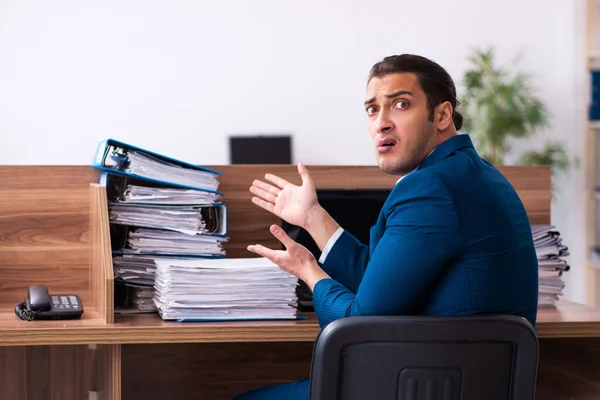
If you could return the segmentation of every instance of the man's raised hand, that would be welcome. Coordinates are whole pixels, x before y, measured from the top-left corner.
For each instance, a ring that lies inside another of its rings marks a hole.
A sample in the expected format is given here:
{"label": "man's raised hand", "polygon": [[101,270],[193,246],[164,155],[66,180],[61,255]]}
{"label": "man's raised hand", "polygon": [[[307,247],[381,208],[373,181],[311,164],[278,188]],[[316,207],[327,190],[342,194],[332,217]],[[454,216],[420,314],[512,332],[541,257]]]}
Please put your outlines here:
{"label": "man's raised hand", "polygon": [[316,191],[311,177],[305,166],[300,162],[297,168],[303,183],[300,186],[293,184],[282,178],[272,174],[266,174],[264,179],[271,183],[258,180],[254,180],[249,191],[255,195],[251,201],[258,206],[274,214],[291,224],[305,228],[310,214],[320,207],[317,200]]}

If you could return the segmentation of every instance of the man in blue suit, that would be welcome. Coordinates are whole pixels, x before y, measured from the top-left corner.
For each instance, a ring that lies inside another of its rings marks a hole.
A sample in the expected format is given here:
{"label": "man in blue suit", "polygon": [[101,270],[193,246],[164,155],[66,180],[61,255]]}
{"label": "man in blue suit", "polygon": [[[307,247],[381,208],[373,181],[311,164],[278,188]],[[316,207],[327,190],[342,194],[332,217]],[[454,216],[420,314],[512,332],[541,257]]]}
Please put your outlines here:
{"label": "man in blue suit", "polygon": [[[264,178],[271,183],[255,180],[250,190],[256,196],[252,200],[255,204],[308,231],[322,251],[322,269],[309,251],[289,238],[279,226],[271,226],[271,233],[285,245],[286,250],[273,250],[260,245],[250,245],[247,249],[271,260],[306,283],[313,292],[315,311],[321,327],[339,318],[363,315],[443,315],[508,314],[522,316],[535,326],[538,294],[538,266],[528,216],[515,190],[496,168],[479,157],[468,135],[456,133],[462,127],[462,117],[458,111],[455,87],[451,78],[441,66],[423,57],[407,54],[388,57],[373,66],[369,76],[365,106],[369,129],[380,170],[400,177],[371,231],[370,245],[366,247],[338,225],[319,204],[309,172],[301,163],[297,166],[303,185],[295,185],[269,173]],[[261,389],[243,395],[238,399],[308,399],[308,379],[300,381]]]}

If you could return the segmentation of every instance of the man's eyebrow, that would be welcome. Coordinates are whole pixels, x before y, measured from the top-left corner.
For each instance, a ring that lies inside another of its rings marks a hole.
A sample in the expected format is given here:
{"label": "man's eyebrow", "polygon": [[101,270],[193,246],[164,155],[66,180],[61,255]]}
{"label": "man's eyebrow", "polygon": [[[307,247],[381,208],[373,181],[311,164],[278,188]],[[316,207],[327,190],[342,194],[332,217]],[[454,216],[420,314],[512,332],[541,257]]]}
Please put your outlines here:
{"label": "man's eyebrow", "polygon": [[[400,90],[398,91],[390,94],[386,94],[385,97],[390,98],[394,98],[401,95],[407,95],[414,96],[412,93],[412,92],[405,90]],[[375,97],[369,99],[364,102],[365,105],[373,103],[376,100]]]}
{"label": "man's eyebrow", "polygon": [[393,98],[402,95],[408,95],[413,96],[412,92],[405,90],[400,90],[398,91],[390,94],[384,95],[388,98]]}

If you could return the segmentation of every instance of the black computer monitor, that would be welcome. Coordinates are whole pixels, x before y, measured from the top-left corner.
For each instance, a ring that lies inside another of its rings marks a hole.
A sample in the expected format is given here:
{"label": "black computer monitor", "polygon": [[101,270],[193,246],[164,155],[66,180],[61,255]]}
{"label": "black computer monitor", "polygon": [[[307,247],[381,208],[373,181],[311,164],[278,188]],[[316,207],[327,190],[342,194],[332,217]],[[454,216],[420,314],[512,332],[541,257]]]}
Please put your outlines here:
{"label": "black computer monitor", "polygon": [[[337,221],[340,226],[353,235],[361,242],[367,245],[369,245],[370,229],[376,222],[382,207],[392,189],[317,189],[317,194],[318,200],[322,207]],[[282,221],[282,227],[292,239],[306,247],[315,257],[317,261],[322,253],[308,232],[297,226]]]}
{"label": "black computer monitor", "polygon": [[287,135],[269,136],[262,136],[233,136],[229,138],[230,156],[230,164],[292,164],[292,143],[291,136]]}

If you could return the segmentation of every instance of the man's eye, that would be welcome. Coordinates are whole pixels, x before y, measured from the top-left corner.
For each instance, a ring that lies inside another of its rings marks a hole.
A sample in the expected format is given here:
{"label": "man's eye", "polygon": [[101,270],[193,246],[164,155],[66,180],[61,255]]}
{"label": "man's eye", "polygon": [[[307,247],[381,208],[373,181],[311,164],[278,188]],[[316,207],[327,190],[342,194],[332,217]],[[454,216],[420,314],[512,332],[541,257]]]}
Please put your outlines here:
{"label": "man's eye", "polygon": [[372,106],[367,108],[366,107],[366,111],[368,115],[371,115],[376,112],[376,108]]}
{"label": "man's eye", "polygon": [[395,107],[400,109],[404,109],[408,108],[408,102],[404,101],[400,101],[395,104]]}

